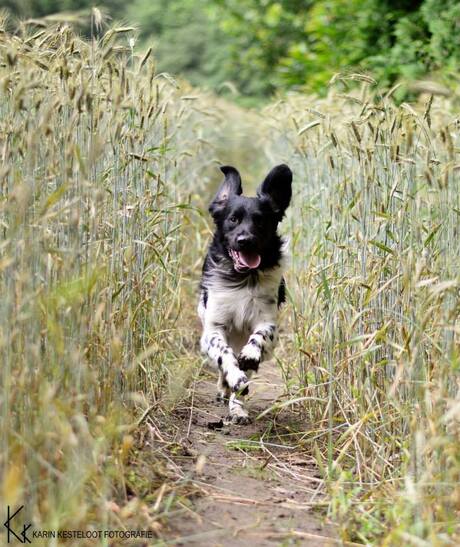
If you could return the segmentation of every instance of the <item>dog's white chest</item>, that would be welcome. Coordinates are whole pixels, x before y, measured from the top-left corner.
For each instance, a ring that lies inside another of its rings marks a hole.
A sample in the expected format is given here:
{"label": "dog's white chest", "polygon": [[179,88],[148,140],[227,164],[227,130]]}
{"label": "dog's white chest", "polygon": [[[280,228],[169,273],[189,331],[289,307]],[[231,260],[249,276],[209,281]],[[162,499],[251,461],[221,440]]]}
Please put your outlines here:
{"label": "dog's white chest", "polygon": [[256,283],[247,283],[240,286],[226,286],[224,281],[219,282],[214,281],[209,289],[207,307],[205,313],[205,322],[209,321],[215,324],[230,325],[237,331],[252,330],[258,323],[275,319],[277,312],[277,303],[278,289],[281,278],[281,268],[272,271],[268,274],[260,274]]}
{"label": "dog's white chest", "polygon": [[222,318],[226,324],[231,324],[237,330],[241,330],[250,329],[259,319],[267,305],[267,299],[268,295],[260,294],[260,291],[255,288],[244,287],[236,290],[235,289],[228,293],[216,293],[209,295],[214,302],[215,310]]}

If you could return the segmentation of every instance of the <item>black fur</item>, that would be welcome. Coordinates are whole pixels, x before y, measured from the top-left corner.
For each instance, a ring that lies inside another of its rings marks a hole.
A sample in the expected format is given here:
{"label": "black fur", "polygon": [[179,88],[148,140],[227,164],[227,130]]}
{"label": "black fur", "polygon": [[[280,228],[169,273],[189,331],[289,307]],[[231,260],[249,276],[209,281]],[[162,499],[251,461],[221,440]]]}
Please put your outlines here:
{"label": "black fur", "polygon": [[284,278],[282,278],[278,291],[278,301],[277,299],[278,308],[283,304],[285,303],[286,299],[286,286]]}

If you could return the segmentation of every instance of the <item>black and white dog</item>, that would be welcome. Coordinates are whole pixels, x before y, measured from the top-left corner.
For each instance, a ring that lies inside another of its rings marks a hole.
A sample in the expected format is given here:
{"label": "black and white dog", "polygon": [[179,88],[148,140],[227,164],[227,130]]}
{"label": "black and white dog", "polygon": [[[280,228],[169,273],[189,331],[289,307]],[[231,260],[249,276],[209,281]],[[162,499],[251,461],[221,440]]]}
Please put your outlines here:
{"label": "black and white dog", "polygon": [[283,276],[285,244],[277,232],[277,225],[282,219],[291,199],[292,172],[287,165],[278,165],[272,169],[258,189],[256,198],[243,196],[240,174],[233,166],[220,167],[225,177],[209,209],[215,223],[215,232],[204,263],[198,312],[203,325],[200,350],[208,356],[210,362],[218,371],[218,399],[229,400],[230,419],[235,423],[248,423],[249,419],[241,398],[248,393],[248,381],[252,373],[258,370],[260,363],[269,359],[277,339],[277,321],[278,309],[285,299],[285,286]]}

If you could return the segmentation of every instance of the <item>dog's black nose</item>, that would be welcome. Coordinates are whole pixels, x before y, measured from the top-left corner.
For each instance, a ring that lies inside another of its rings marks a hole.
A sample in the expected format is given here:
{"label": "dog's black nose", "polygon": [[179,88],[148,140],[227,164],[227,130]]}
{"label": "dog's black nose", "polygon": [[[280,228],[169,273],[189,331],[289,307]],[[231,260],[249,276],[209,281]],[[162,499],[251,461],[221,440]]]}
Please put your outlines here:
{"label": "dog's black nose", "polygon": [[241,249],[244,249],[250,247],[254,244],[254,238],[248,235],[239,235],[236,240]]}

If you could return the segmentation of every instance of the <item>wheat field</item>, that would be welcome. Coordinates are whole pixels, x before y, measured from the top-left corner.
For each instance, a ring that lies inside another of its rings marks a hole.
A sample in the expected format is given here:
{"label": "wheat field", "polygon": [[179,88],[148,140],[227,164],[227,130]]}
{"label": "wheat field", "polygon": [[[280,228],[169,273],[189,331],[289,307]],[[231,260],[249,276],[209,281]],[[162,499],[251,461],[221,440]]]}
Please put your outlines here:
{"label": "wheat field", "polygon": [[426,94],[415,103],[395,105],[391,92],[381,96],[370,78],[358,75],[338,76],[326,99],[291,94],[258,112],[245,110],[156,71],[152,52],[135,52],[129,27],[114,28],[91,42],[78,38],[68,26],[25,26],[12,36],[2,26],[0,36],[0,241],[1,469],[3,506],[27,502],[28,516],[42,529],[130,525],[151,529],[159,541],[170,514],[194,492],[188,483],[176,480],[173,460],[142,448],[147,416],[166,439],[175,407],[191,396],[191,384],[201,368],[195,307],[201,260],[211,227],[205,213],[221,161],[236,164],[254,185],[269,166],[285,161],[294,169],[294,202],[283,229],[290,241],[289,302],[284,312],[284,332],[278,362],[285,380],[285,398],[266,411],[274,414],[288,410],[300,416],[306,427],[293,435],[298,451],[313,455],[323,480],[327,500],[321,515],[336,522],[341,540],[384,545],[456,545],[460,537],[460,495],[459,214],[459,121],[454,103]]}

